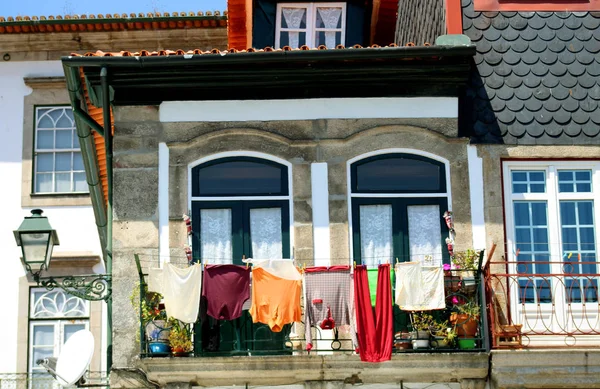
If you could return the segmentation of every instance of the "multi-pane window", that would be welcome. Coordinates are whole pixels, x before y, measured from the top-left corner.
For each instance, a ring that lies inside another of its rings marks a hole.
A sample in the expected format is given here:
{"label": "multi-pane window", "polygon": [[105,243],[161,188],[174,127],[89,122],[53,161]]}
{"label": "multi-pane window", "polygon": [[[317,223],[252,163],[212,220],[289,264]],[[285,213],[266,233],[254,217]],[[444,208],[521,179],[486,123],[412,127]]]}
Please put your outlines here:
{"label": "multi-pane window", "polygon": [[600,163],[588,162],[558,162],[543,164],[505,162],[505,190],[507,197],[507,241],[509,258],[517,264],[515,270],[519,276],[519,295],[521,303],[598,303],[598,279],[593,275],[598,274],[598,239],[596,225],[599,217],[600,185]]}
{"label": "multi-pane window", "polygon": [[48,383],[51,379],[44,368],[37,365],[36,360],[52,357],[58,357],[62,347],[72,334],[78,331],[89,327],[89,303],[77,297],[68,294],[59,289],[50,291],[35,288],[31,290],[30,298],[29,325],[29,372],[32,376],[32,388],[52,388]]}
{"label": "multi-pane window", "polygon": [[345,39],[346,7],[346,3],[281,3],[277,5],[276,29],[275,46],[278,48],[289,46],[293,48],[298,48],[304,45],[311,47],[317,47],[324,44],[328,48],[334,48],[338,45],[344,43]]}
{"label": "multi-pane window", "polygon": [[34,193],[55,193],[88,192],[88,186],[86,181],[85,172],[72,110],[70,107],[37,107],[35,111],[34,180]]}
{"label": "multi-pane window", "polygon": [[400,261],[419,261],[428,266],[437,265],[449,261],[448,253],[445,249],[444,239],[448,236],[448,228],[441,217],[448,208],[448,198],[445,163],[418,155],[393,153],[379,155],[358,160],[350,165],[351,187],[353,258],[356,262],[370,266],[375,266],[380,263],[392,263],[396,258]]}

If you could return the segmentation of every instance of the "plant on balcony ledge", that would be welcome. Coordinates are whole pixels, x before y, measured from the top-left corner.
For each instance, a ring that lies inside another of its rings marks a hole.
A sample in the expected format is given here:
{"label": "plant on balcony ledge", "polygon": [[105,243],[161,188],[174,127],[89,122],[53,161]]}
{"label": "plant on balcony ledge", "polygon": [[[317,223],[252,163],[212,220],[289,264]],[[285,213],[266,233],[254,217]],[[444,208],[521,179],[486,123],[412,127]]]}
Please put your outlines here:
{"label": "plant on balcony ledge", "polygon": [[454,269],[460,272],[465,273],[461,275],[464,277],[473,277],[473,271],[477,270],[479,265],[479,260],[480,252],[472,249],[468,249],[465,251],[459,252],[455,252],[451,259],[452,264]]}
{"label": "plant on balcony ledge", "polygon": [[478,327],[480,312],[480,307],[475,299],[471,299],[463,304],[455,305],[456,312],[452,312],[450,316],[450,322],[456,329],[457,335],[462,338],[472,338],[476,335]]}
{"label": "plant on balcony ledge", "polygon": [[450,326],[447,320],[443,321],[436,321],[431,328],[431,334],[433,338],[430,343],[435,348],[449,348],[453,346],[455,339],[457,335],[455,328]]}
{"label": "plant on balcony ledge", "polygon": [[411,333],[413,347],[414,349],[427,348],[429,347],[429,340],[431,332],[431,328],[435,327],[435,320],[432,315],[426,313],[426,310],[421,312],[413,312],[411,315],[411,322],[413,330]]}
{"label": "plant on balcony ledge", "polygon": [[186,325],[178,320],[171,318],[170,320],[171,326],[171,330],[168,339],[174,356],[188,356],[188,353],[192,350],[192,346],[191,335],[190,331]]}

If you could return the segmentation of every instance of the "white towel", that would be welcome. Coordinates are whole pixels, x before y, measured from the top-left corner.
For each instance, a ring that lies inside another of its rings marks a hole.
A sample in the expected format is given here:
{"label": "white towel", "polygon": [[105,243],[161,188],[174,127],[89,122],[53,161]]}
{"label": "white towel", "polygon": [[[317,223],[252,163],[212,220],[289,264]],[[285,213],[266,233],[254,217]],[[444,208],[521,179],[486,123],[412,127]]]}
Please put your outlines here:
{"label": "white towel", "polygon": [[446,308],[445,298],[443,269],[440,267],[422,267],[420,262],[406,262],[396,264],[395,268],[396,276],[396,291],[395,302],[402,310],[415,311],[442,309]]}
{"label": "white towel", "polygon": [[192,323],[196,322],[198,316],[201,294],[201,286],[202,268],[200,264],[196,264],[186,268],[179,268],[168,263],[163,268],[162,289],[161,293],[164,298],[165,308],[168,316],[173,317],[185,323]]}
{"label": "white towel", "polygon": [[163,284],[163,269],[159,268],[148,268],[148,291],[162,294]]}

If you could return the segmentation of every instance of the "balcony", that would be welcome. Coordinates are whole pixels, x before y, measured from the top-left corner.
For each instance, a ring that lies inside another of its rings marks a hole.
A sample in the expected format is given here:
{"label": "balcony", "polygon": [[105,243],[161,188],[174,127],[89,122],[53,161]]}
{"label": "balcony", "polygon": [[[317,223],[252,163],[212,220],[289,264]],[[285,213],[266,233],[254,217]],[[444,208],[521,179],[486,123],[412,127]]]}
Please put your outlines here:
{"label": "balcony", "polygon": [[[600,347],[600,334],[599,273],[599,262],[583,262],[575,256],[560,262],[489,262],[484,270],[485,286],[492,344],[492,348],[527,348],[558,347],[563,348]],[[547,271],[543,273],[537,272],[541,269]]]}

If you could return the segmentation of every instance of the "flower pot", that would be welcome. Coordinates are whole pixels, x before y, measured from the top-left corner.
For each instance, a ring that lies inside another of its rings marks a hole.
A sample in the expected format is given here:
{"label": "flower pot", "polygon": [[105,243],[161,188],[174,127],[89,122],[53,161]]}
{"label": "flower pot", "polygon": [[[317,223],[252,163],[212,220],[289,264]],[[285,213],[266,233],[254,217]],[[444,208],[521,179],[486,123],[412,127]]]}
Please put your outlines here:
{"label": "flower pot", "polygon": [[149,352],[153,355],[151,356],[166,356],[170,354],[171,350],[171,349],[168,343],[161,341],[152,341],[148,343]]}
{"label": "flower pot", "polygon": [[411,341],[412,340],[407,339],[403,339],[401,340],[396,340],[394,344],[394,346],[398,352],[399,351],[402,352],[413,348]]}
{"label": "flower pot", "polygon": [[414,341],[414,339],[425,340],[429,340],[430,336],[430,332],[426,330],[418,330],[416,331],[412,331],[410,334],[411,337]]}
{"label": "flower pot", "polygon": [[452,313],[449,320],[452,325],[455,326],[458,337],[468,338],[472,338],[476,335],[478,327],[478,317],[472,317],[466,314]]}
{"label": "flower pot", "polygon": [[467,350],[474,349],[475,347],[475,340],[473,339],[458,339],[458,344],[459,348],[463,350]]}
{"label": "flower pot", "polygon": [[176,347],[172,349],[172,355],[175,357],[187,357],[189,356],[189,352],[184,350],[182,347]]}
{"label": "flower pot", "polygon": [[413,349],[428,349],[429,347],[429,340],[427,339],[413,339],[412,341],[412,345]]}
{"label": "flower pot", "polygon": [[431,347],[436,349],[449,348],[450,346],[447,339],[444,337],[434,336],[432,340],[430,342]]}

